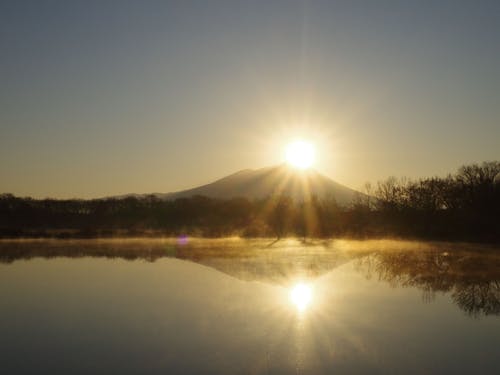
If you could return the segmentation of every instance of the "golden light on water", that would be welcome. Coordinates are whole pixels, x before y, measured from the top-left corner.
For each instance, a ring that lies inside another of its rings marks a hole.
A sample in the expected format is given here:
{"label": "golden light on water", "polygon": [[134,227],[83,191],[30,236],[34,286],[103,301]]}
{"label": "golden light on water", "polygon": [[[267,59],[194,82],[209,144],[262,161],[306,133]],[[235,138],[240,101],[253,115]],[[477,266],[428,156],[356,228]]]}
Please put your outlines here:
{"label": "golden light on water", "polygon": [[313,295],[311,286],[307,284],[303,283],[296,283],[291,289],[289,293],[289,299],[295,306],[300,313],[306,310],[310,304],[312,300]]}
{"label": "golden light on water", "polygon": [[306,169],[310,167],[314,164],[315,158],[315,149],[312,143],[304,140],[296,140],[287,145],[285,153],[285,157],[287,162],[291,165],[297,168],[302,169]]}

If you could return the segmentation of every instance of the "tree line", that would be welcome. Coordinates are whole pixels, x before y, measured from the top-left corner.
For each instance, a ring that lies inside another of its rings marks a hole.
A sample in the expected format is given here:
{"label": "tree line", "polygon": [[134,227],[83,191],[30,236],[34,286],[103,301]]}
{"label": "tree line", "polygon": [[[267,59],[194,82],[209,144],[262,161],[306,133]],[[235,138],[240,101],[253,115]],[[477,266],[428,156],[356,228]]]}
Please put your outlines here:
{"label": "tree line", "polygon": [[37,199],[16,197],[11,194],[0,194],[0,237],[77,237],[157,235],[169,236],[186,235],[213,237],[236,235],[251,237],[275,237],[296,236],[304,238],[311,237],[383,237],[387,236],[459,240],[496,241],[500,240],[500,162],[493,161],[463,166],[457,172],[446,177],[436,177],[414,180],[391,177],[374,185],[366,183],[364,194],[358,194],[348,206],[340,206],[333,196],[320,199],[313,195],[306,201],[294,201],[287,195],[273,196],[258,200],[249,200],[245,198],[217,199],[200,196],[170,200],[163,200],[153,196],[83,200]]}

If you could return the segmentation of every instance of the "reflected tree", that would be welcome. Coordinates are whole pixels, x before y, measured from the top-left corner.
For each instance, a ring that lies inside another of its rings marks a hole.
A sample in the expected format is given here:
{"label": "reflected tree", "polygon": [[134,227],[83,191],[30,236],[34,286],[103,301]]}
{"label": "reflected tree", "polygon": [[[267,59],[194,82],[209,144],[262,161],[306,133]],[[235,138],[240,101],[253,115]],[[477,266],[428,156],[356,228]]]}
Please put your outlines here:
{"label": "reflected tree", "polygon": [[450,251],[437,251],[431,250],[390,252],[384,251],[375,252],[357,261],[358,269],[363,271],[368,279],[375,275],[380,280],[385,281],[394,287],[416,287],[423,291],[423,300],[429,302],[433,301],[436,292],[442,292],[449,293],[454,303],[468,314],[473,316],[486,315],[500,315],[500,260],[495,251],[487,252],[477,252],[463,251],[450,249]]}

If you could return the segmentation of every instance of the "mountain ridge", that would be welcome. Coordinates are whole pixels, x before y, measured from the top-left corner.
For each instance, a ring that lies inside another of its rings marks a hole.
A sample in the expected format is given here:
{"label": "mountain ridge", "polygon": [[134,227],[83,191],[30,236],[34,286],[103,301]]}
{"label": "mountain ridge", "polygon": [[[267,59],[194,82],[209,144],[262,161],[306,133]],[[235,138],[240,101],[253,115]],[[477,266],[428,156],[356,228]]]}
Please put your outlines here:
{"label": "mountain ridge", "polygon": [[160,199],[170,200],[195,196],[205,196],[220,199],[228,199],[242,197],[250,199],[263,199],[275,195],[287,195],[296,200],[307,200],[314,196],[321,198],[334,198],[339,204],[344,205],[351,203],[356,194],[360,193],[325,176],[313,169],[297,170],[285,164],[254,169],[243,169],[209,183],[192,188],[168,193],[138,194],[129,194],[113,197],[119,199],[130,197],[142,197],[152,195]]}

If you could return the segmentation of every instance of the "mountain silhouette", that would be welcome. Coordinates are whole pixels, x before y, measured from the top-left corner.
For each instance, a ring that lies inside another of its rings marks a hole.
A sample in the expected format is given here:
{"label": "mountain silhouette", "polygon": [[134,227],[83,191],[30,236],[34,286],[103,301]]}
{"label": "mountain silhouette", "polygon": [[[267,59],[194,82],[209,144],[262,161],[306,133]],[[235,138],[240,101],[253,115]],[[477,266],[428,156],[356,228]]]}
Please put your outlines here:
{"label": "mountain silhouette", "polygon": [[[339,204],[344,205],[351,203],[356,191],[336,182],[313,169],[299,170],[284,164],[276,166],[256,169],[245,169],[202,186],[180,191],[168,193],[154,193],[153,195],[161,199],[172,199],[185,198],[200,195],[212,198],[225,199],[244,197],[250,199],[261,199],[276,195],[287,195],[298,201],[305,201],[315,196],[321,199],[328,198],[334,198]],[[140,197],[145,195],[131,194],[115,198],[123,198],[132,196]]]}

